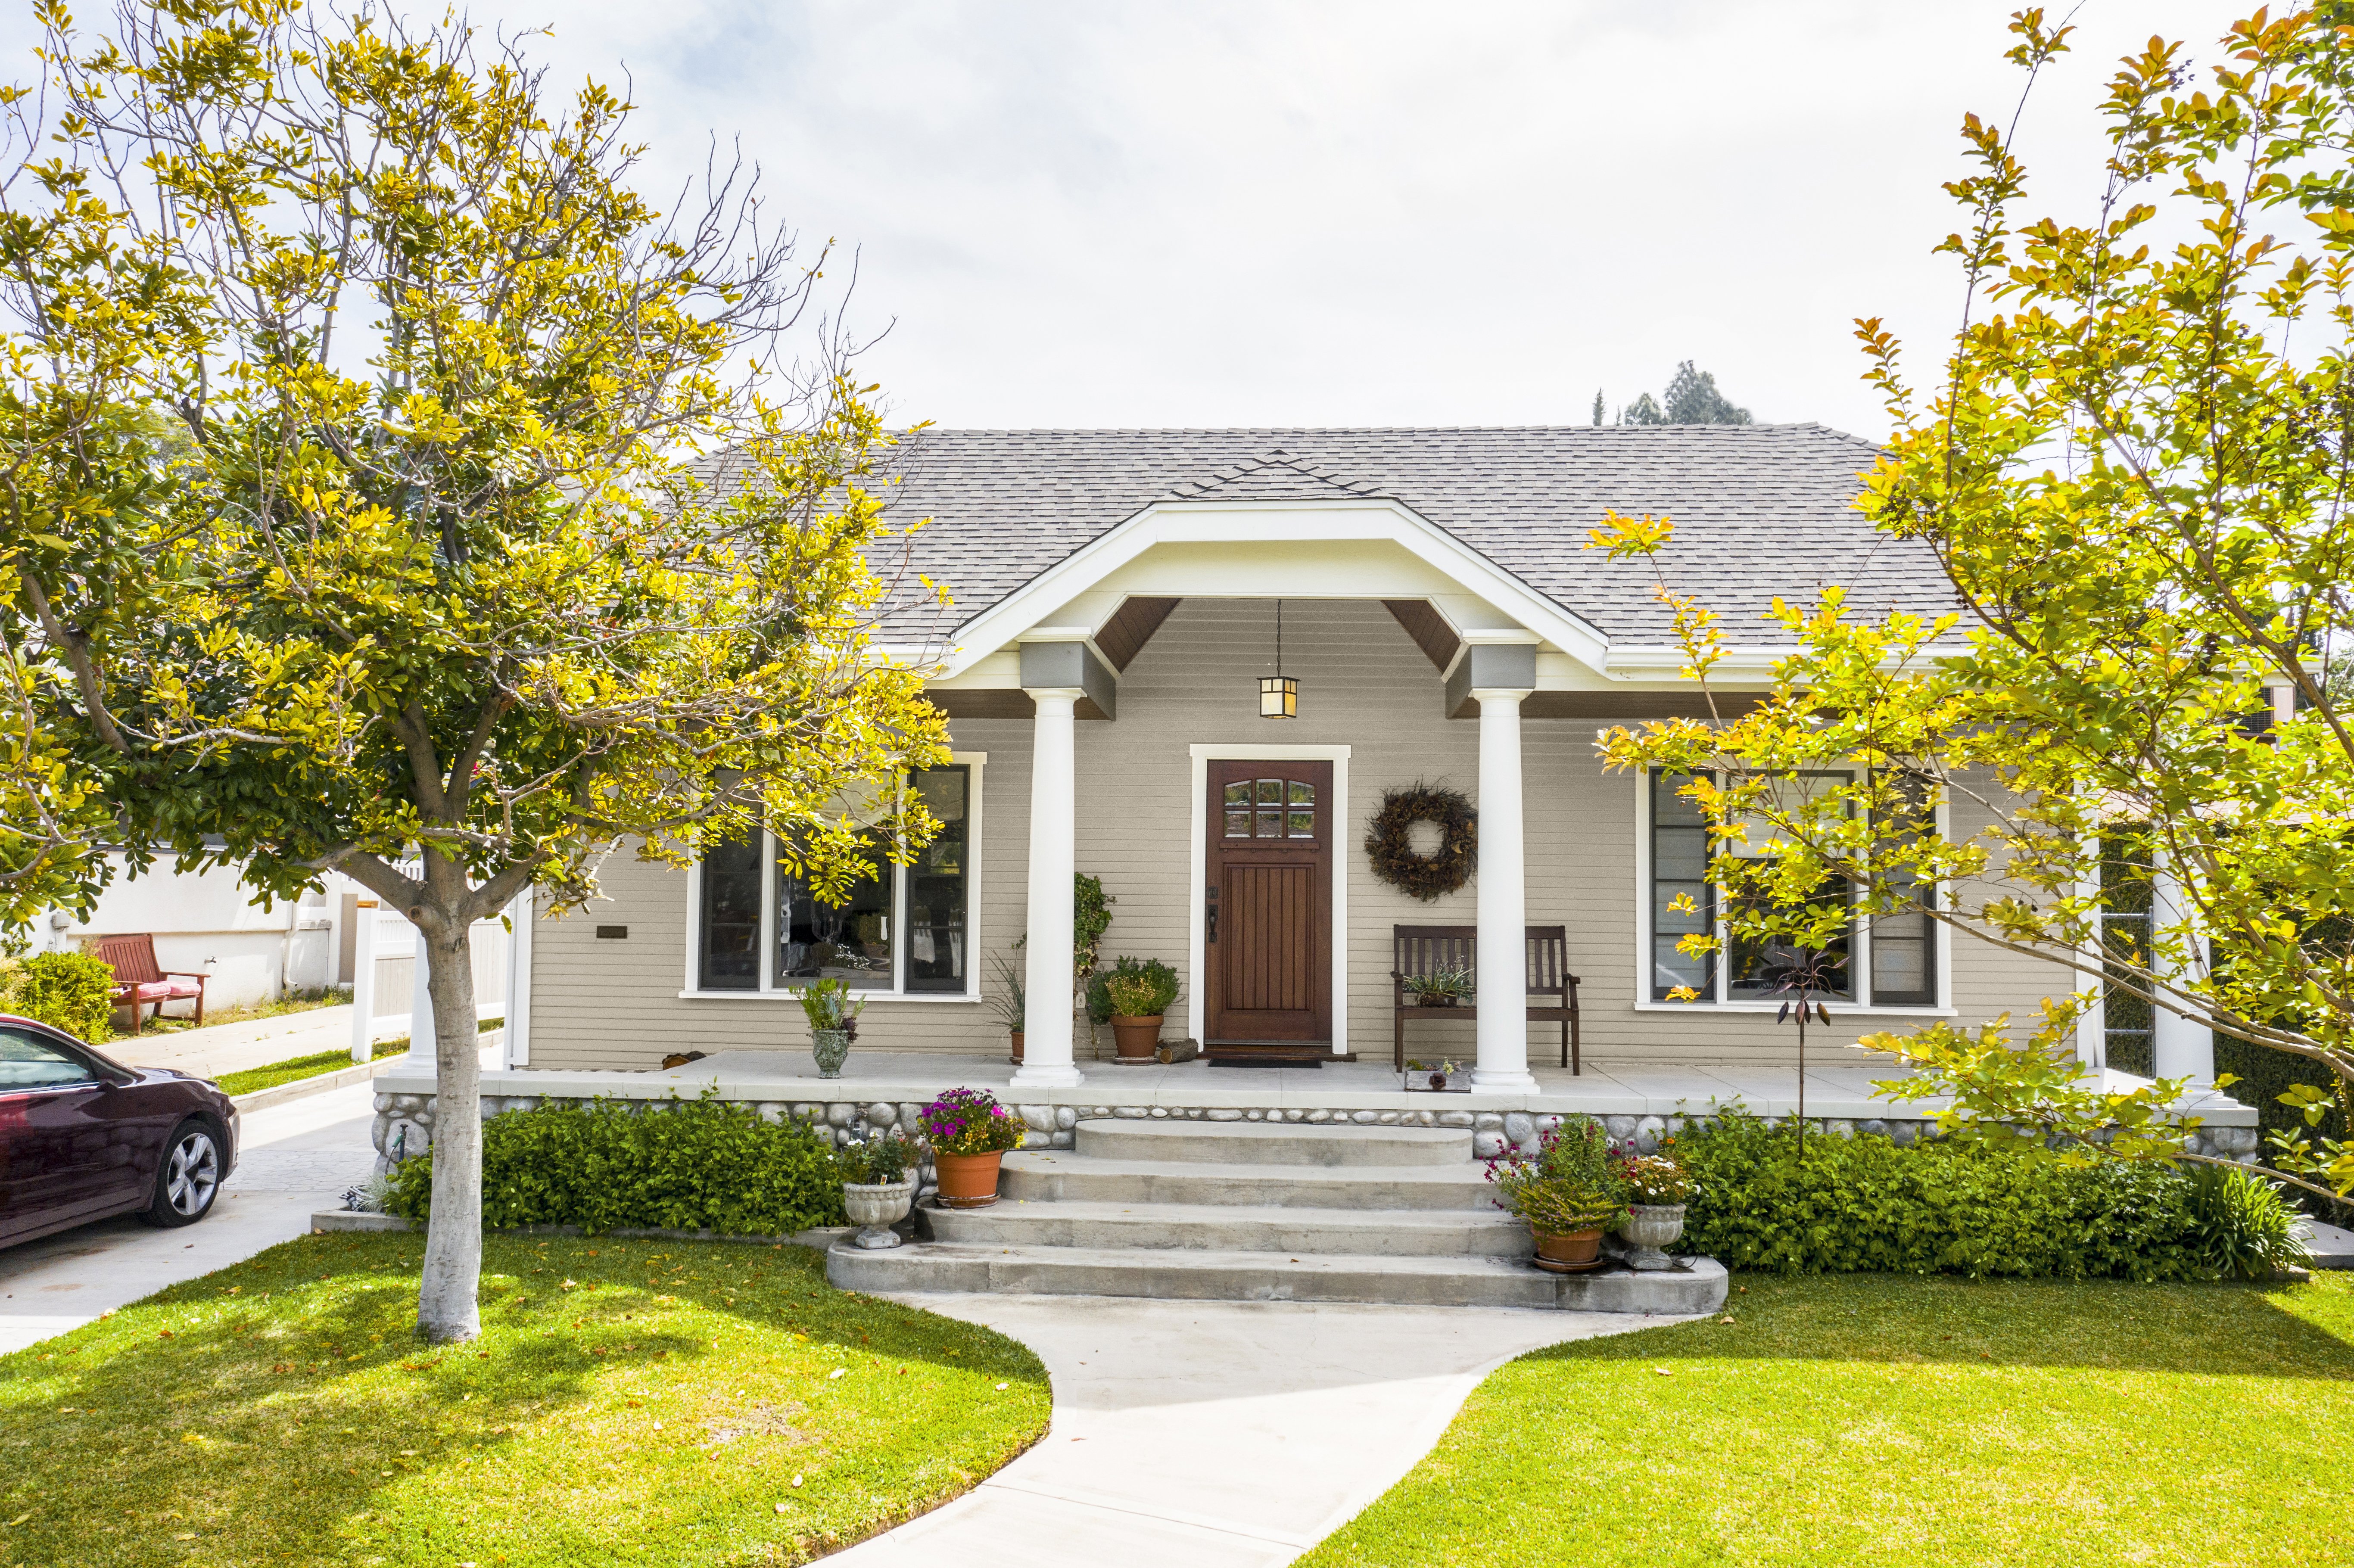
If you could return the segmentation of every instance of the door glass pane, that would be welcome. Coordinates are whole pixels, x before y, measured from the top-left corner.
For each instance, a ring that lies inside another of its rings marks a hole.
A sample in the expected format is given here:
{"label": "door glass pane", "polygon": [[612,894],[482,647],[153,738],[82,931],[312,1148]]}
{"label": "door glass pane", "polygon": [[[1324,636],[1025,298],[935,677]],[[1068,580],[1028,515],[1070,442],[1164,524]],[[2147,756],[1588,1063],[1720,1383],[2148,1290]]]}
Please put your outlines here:
{"label": "door glass pane", "polygon": [[968,809],[969,768],[957,766],[915,773],[911,787],[943,826],[932,842],[918,852],[907,873],[907,989],[910,991],[961,993],[968,989],[967,914],[969,898],[970,812]]}
{"label": "door glass pane", "polygon": [[1279,838],[1283,836],[1283,813],[1279,810],[1261,810],[1257,813],[1257,836],[1263,838]]}
{"label": "door glass pane", "polygon": [[1232,838],[1247,838],[1252,835],[1253,815],[1249,810],[1226,811],[1225,836]]}
{"label": "door glass pane", "polygon": [[819,977],[843,979],[854,988],[893,988],[892,908],[893,868],[887,858],[887,840],[873,835],[864,853],[874,871],[853,883],[840,904],[821,903],[807,883],[782,856],[777,867],[778,892],[776,980],[779,987]]}
{"label": "door glass pane", "polygon": [[1248,781],[1226,784],[1224,789],[1224,803],[1228,806],[1248,806],[1251,802],[1251,786]]}
{"label": "door glass pane", "polygon": [[1278,779],[1261,779],[1257,781],[1257,801],[1265,805],[1281,805],[1283,799],[1283,781]]}
{"label": "door glass pane", "polygon": [[1289,828],[1289,836],[1296,839],[1312,839],[1315,835],[1315,813],[1311,810],[1294,810],[1288,813]]}
{"label": "door glass pane", "polygon": [[[1697,803],[1680,792],[1687,780],[1683,776],[1654,772],[1649,780],[1651,878],[1650,916],[1652,960],[1649,992],[1652,1001],[1666,1000],[1670,991],[1683,987],[1698,991],[1700,1002],[1715,1001],[1715,954],[1688,955],[1677,949],[1683,935],[1711,935],[1715,930],[1716,908],[1714,891],[1704,879],[1710,849],[1705,819]],[[1670,907],[1681,897],[1691,906],[1681,911]]]}
{"label": "door glass pane", "polygon": [[698,988],[705,990],[756,990],[758,984],[761,863],[760,835],[756,833],[749,841],[716,846],[707,851],[702,863]]}
{"label": "door glass pane", "polygon": [[1315,787],[1310,783],[1296,780],[1288,782],[1288,801],[1295,806],[1312,806],[1315,802]]}

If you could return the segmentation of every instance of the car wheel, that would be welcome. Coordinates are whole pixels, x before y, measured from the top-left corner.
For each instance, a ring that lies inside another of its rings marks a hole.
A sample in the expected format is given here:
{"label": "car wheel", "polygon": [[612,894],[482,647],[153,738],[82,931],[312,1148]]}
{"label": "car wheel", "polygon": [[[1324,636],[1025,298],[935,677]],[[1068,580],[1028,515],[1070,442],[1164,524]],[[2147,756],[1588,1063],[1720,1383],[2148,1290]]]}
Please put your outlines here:
{"label": "car wheel", "polygon": [[153,1202],[143,1216],[151,1224],[166,1227],[187,1225],[204,1218],[215,1202],[223,1173],[222,1144],[218,1132],[209,1123],[194,1118],[181,1123],[174,1131],[159,1162]]}

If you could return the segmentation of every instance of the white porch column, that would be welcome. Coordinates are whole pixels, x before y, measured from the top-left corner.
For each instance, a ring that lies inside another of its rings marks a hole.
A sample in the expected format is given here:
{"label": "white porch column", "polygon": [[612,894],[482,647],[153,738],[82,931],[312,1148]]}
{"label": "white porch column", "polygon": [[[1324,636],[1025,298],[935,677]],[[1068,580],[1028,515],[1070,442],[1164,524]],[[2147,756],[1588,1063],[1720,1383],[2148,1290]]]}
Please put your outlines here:
{"label": "white porch column", "polygon": [[1073,1051],[1075,820],[1075,705],[1084,694],[1080,688],[1043,688],[1030,691],[1035,709],[1030,820],[1024,987],[1026,999],[1023,1063],[1011,1076],[1013,1086],[1066,1088],[1082,1083]]}
{"label": "white porch column", "polygon": [[[2212,1084],[2214,1074],[2212,1031],[2207,1027],[2158,1005],[2152,1012],[2153,1075],[2158,1077],[2187,1076],[2202,1085]],[[2151,927],[2153,946],[2168,932],[2190,942],[2203,954],[2206,941],[2197,926],[2195,911],[2178,874],[2161,863],[2153,875]],[[2203,956],[2178,968],[2157,962],[2162,976],[2174,983],[2204,977]]]}
{"label": "white porch column", "polygon": [[1479,1090],[1532,1089],[1537,1086],[1527,1065],[1526,926],[1521,711],[1526,690],[1474,689],[1470,694],[1479,702],[1479,826],[1476,1061],[1471,1083]]}

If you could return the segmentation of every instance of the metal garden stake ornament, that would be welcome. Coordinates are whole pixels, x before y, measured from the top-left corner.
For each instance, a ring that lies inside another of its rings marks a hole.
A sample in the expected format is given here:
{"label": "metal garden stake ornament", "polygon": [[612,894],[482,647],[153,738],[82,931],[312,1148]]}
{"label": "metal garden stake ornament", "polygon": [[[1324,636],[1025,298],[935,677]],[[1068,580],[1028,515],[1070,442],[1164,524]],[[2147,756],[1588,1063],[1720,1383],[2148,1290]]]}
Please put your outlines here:
{"label": "metal garden stake ornament", "polygon": [[1797,957],[1787,959],[1767,973],[1779,977],[1767,994],[1786,997],[1776,1014],[1777,1026],[1791,1018],[1795,1011],[1798,1033],[1797,1150],[1799,1161],[1803,1164],[1807,1122],[1805,1103],[1806,1035],[1810,1018],[1828,1028],[1831,1021],[1827,1007],[1819,996],[1837,995],[1840,988],[1836,974],[1846,967],[1846,958],[1828,952],[1807,949]]}

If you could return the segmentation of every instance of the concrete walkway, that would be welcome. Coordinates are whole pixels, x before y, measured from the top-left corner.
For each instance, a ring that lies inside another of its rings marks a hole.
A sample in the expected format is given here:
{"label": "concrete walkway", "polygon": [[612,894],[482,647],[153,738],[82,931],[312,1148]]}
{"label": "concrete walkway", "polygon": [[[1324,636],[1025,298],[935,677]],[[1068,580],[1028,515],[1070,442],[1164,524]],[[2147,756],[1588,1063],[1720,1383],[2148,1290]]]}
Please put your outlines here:
{"label": "concrete walkway", "polygon": [[[101,1047],[110,1056],[132,1065],[168,1067],[209,1079],[328,1051],[349,1051],[354,1007],[347,1003],[271,1017],[189,1030],[119,1037]],[[406,1014],[378,1021],[374,1038],[379,1042],[406,1034]],[[480,1009],[485,1022],[501,1016],[504,1003],[493,1001]],[[498,1057],[487,1056],[485,1066],[496,1069]]]}
{"label": "concrete walkway", "polygon": [[829,1560],[864,1568],[934,1568],[944,1560],[980,1568],[1099,1563],[1128,1568],[1256,1568],[1288,1563],[1384,1492],[1431,1448],[1476,1384],[1498,1364],[1542,1346],[1685,1319],[1479,1308],[924,1294],[893,1297],[906,1304],[995,1328],[1034,1349],[1049,1368],[1055,1399],[1052,1428],[1037,1446],[960,1499]]}
{"label": "concrete walkway", "polygon": [[212,1214],[192,1226],[164,1231],[128,1216],[88,1225],[0,1252],[0,1354],[75,1328],[175,1283],[212,1272],[307,1231],[312,1212],[336,1205],[341,1194],[372,1172],[373,1085],[362,1083],[244,1117],[244,1147]]}

